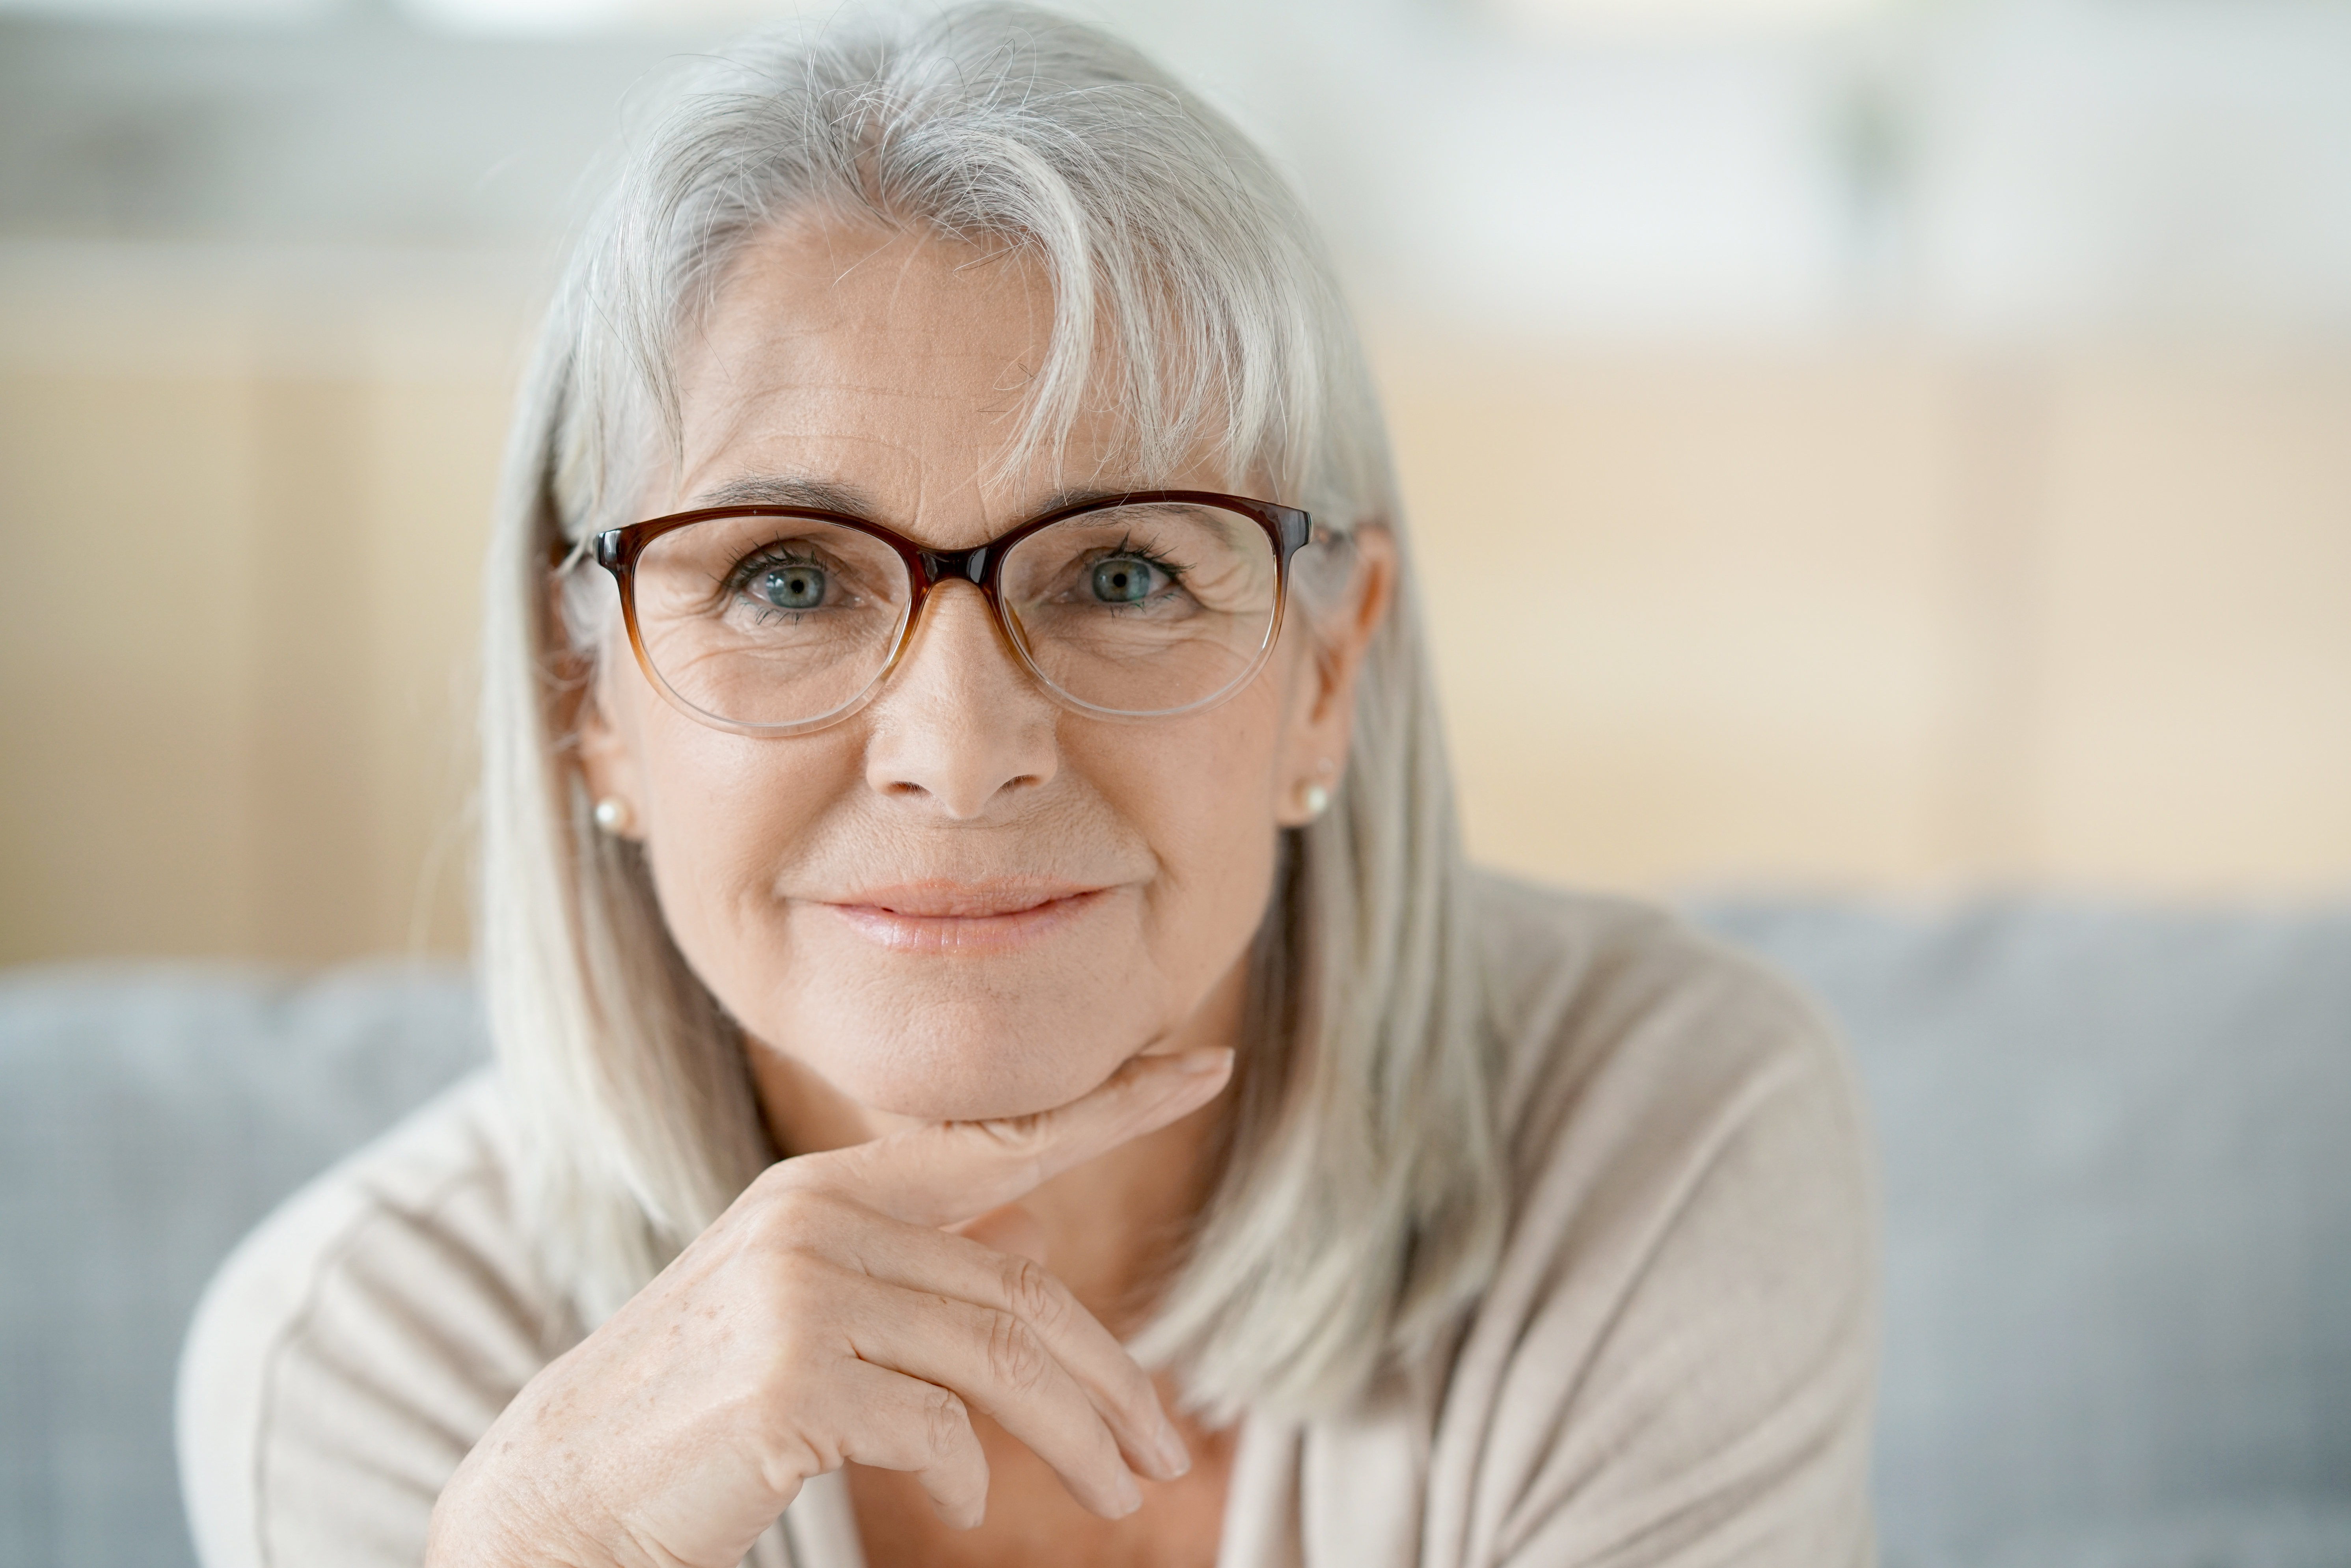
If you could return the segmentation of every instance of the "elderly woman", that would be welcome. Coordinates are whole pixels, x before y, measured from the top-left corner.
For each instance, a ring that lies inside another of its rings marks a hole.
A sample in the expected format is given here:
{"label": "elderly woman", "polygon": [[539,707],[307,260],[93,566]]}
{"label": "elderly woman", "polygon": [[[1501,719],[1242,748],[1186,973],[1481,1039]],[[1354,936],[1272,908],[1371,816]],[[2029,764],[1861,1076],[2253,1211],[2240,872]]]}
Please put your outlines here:
{"label": "elderly woman", "polygon": [[[1512,885],[1463,868],[1398,504],[1365,366],[1298,204],[1232,126],[1114,41],[1040,13],[998,6],[745,47],[710,66],[629,165],[562,287],[524,401],[490,571],[481,929],[499,1062],[297,1198],[226,1266],[192,1337],[181,1418],[189,1506],[208,1565],[1230,1564],[1230,1568],[1865,1563],[1874,1272],[1863,1142],[1846,1070],[1818,1021],[1776,983],[1654,911]],[[1495,559],[1490,614],[1541,615],[1545,562]]]}

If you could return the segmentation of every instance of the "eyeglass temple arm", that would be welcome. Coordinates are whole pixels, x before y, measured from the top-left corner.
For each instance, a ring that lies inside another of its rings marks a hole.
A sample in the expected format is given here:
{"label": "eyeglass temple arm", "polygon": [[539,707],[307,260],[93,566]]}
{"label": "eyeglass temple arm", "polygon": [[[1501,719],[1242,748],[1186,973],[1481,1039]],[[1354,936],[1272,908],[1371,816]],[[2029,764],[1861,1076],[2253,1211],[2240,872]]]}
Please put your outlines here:
{"label": "eyeglass temple arm", "polygon": [[575,540],[559,536],[547,546],[546,562],[550,571],[559,573],[569,570],[584,560],[592,559],[601,559],[602,553],[602,535],[588,535]]}

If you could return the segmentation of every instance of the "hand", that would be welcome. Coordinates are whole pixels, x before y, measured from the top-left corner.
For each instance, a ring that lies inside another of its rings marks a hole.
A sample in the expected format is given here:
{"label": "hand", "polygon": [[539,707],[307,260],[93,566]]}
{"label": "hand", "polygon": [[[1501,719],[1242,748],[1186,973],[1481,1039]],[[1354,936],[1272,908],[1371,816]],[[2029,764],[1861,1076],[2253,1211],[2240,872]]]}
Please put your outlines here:
{"label": "hand", "polygon": [[946,1230],[1015,1202],[1041,1182],[1174,1121],[1214,1098],[1230,1075],[1229,1051],[1134,1058],[1091,1094],[1056,1110],[1006,1121],[940,1124],[774,1165],[621,1312],[528,1383],[454,1475],[434,1511],[427,1562],[435,1568],[511,1563],[733,1568],[810,1476],[852,1462],[915,1473],[943,1520],[964,1528],[982,1520],[988,1473],[968,1412],[980,1409],[1046,1460],[1081,1505],[1113,1519],[1140,1506],[1134,1472],[1173,1479],[1190,1461],[1147,1376],[1061,1282],[1034,1262]]}

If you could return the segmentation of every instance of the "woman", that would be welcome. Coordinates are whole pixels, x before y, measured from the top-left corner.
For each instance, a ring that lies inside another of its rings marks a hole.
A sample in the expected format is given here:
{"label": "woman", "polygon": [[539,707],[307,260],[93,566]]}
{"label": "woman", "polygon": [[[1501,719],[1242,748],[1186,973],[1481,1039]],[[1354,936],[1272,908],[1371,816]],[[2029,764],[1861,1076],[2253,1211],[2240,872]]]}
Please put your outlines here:
{"label": "woman", "polygon": [[[1234,129],[1116,43],[1035,11],[985,6],[921,24],[750,43],[709,68],[631,164],[563,286],[524,405],[494,555],[487,648],[485,963],[501,1062],[298,1197],[226,1266],[192,1336],[181,1415],[189,1501],[207,1563],[696,1563],[1529,1564],[1865,1562],[1873,1283],[1861,1139],[1845,1071],[1817,1022],[1777,985],[1654,912],[1518,887],[1464,871],[1376,403],[1349,325],[1296,203]],[[1541,613],[1540,572],[1496,560],[1494,614]]]}

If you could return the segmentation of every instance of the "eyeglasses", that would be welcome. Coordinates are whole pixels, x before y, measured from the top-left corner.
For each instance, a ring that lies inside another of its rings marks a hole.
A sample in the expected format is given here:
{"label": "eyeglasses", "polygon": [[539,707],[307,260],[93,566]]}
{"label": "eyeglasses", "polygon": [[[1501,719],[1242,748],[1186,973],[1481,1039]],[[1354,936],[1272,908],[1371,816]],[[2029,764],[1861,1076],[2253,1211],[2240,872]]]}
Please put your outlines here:
{"label": "eyeglasses", "polygon": [[933,550],[862,517],[795,506],[737,506],[682,512],[595,535],[594,559],[616,578],[632,648],[649,680],[687,715],[721,728],[760,736],[803,734],[843,719],[869,701],[907,647],[924,603],[935,587],[958,580],[980,590],[1013,653],[1061,703],[1089,715],[1142,719],[1198,712],[1234,694],[1264,665],[1280,631],[1292,557],[1317,537],[1304,510],[1209,492],[1172,490],[1121,494],[1054,509],[970,549]]}

